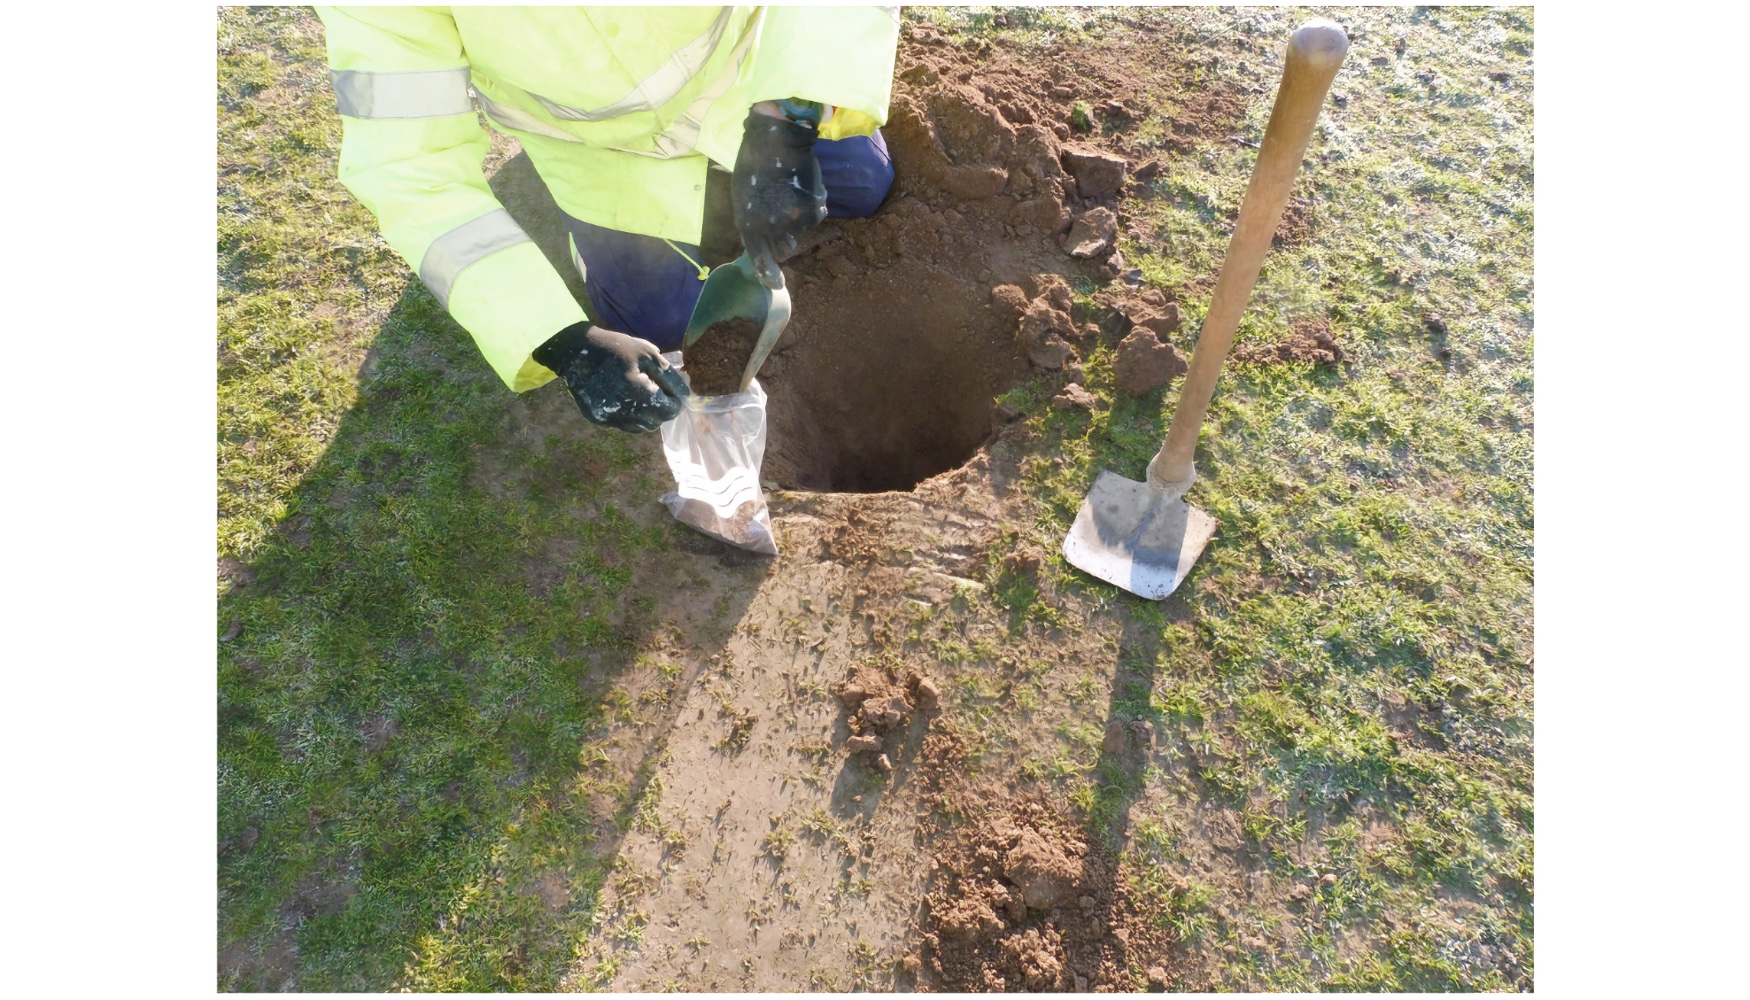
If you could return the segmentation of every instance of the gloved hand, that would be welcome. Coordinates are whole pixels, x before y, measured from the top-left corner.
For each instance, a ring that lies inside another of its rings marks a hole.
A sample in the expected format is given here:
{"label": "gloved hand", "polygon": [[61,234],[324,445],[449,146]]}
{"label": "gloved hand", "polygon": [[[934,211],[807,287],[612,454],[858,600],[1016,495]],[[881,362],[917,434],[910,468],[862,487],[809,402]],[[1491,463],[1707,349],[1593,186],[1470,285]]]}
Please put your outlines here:
{"label": "gloved hand", "polygon": [[744,120],[744,135],[730,183],[736,224],[745,248],[763,284],[772,289],[782,288],[783,280],[777,261],[795,251],[798,237],[826,217],[826,191],[813,148],[818,133],[812,124],[768,116],[754,111]]}
{"label": "gloved hand", "polygon": [[679,372],[667,365],[654,343],[582,322],[569,326],[532,352],[533,358],[563,379],[586,419],[597,424],[629,432],[648,432],[680,413],[680,398],[690,394]]}

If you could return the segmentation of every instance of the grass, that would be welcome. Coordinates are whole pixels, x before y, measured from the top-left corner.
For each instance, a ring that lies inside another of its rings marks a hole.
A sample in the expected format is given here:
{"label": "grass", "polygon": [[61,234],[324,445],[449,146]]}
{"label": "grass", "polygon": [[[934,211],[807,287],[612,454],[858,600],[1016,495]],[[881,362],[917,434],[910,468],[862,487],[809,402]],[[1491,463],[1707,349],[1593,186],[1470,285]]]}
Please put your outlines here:
{"label": "grass", "polygon": [[[591,805],[613,782],[586,754],[615,707],[602,691],[635,654],[642,626],[627,589],[635,551],[668,547],[668,528],[635,520],[605,498],[638,472],[640,457],[616,434],[529,439],[468,340],[376,236],[370,217],[333,182],[340,123],[331,110],[319,24],[307,10],[226,8],[219,13],[219,547],[221,568],[247,566],[219,583],[219,830],[219,944],[245,972],[223,988],[379,989],[398,981],[425,988],[534,989],[556,986],[612,854],[612,806]],[[536,887],[559,884],[572,901],[556,906]],[[483,462],[478,449],[491,440],[498,452]]]}
{"label": "grass", "polygon": [[[1049,623],[1050,608],[1087,602],[1130,622],[1150,663],[1122,665],[1112,685],[1112,716],[1152,720],[1168,760],[1156,777],[1100,762],[1088,728],[1069,725],[1018,763],[1021,776],[1061,788],[1102,833],[1172,829],[1230,816],[1244,854],[1279,888],[1335,867],[1341,875],[1318,893],[1320,911],[1374,943],[1358,950],[1303,913],[1264,966],[1222,946],[1215,926],[1281,921],[1287,910],[1277,891],[1217,922],[1204,911],[1205,894],[1165,893],[1174,925],[1211,984],[1220,989],[1503,989],[1532,982],[1532,437],[1531,16],[1528,10],[1335,11],[1355,39],[1294,194],[1312,213],[1311,233],[1271,252],[1237,342],[1272,343],[1300,319],[1325,319],[1348,356],[1342,366],[1230,364],[1203,435],[1192,501],[1219,517],[1222,532],[1174,601],[1158,606],[1105,590],[1068,571],[1054,547],[1101,468],[1139,477],[1172,415],[1172,390],[1135,398],[1115,391],[1107,349],[1086,358],[1087,386],[1112,404],[1091,414],[1052,411],[1037,388],[1019,387],[1003,401],[1027,414],[1026,485],[1040,507],[1030,539],[1049,555],[1039,574],[1052,588],[998,573],[990,583],[1013,628]],[[1177,157],[1158,151],[1166,170],[1122,207],[1133,221],[1121,251],[1148,283],[1178,295],[1190,333],[1203,315],[1256,149],[1237,141]],[[1274,49],[1302,12],[1252,11],[1178,17],[1176,45],[1198,51],[1209,74],[1269,94],[1281,67]],[[959,40],[1002,36],[1044,54],[1112,38],[1137,11],[948,11],[925,14]],[[1143,150],[1170,125],[1153,112],[1127,127]],[[1251,100],[1239,136],[1256,142],[1270,107],[1264,97]],[[1089,676],[1066,681],[1066,697],[1091,694]],[[1131,839],[1127,856],[1146,867],[1151,855]],[[1209,863],[1207,853],[1171,860],[1182,869]],[[1086,319],[1108,320],[1083,297]]]}
{"label": "grass", "polygon": [[[1268,259],[1238,341],[1268,344],[1308,318],[1327,321],[1347,356],[1341,366],[1232,364],[1213,405],[1190,499],[1220,519],[1220,533],[1175,598],[1155,605],[1090,581],[1063,563],[1056,544],[1101,468],[1138,477],[1172,415],[1173,389],[1132,397],[1115,390],[1109,349],[1085,358],[1088,388],[1111,403],[1093,414],[1052,410],[1050,385],[1029,382],[1004,396],[1021,418],[1023,520],[993,548],[981,583],[903,627],[908,650],[935,660],[980,777],[1061,792],[1121,851],[1132,892],[1155,896],[1178,938],[1180,980],[1224,990],[1494,990],[1534,983],[1532,15],[1523,9],[1422,8],[1330,11],[1355,37],[1294,194],[1310,221]],[[652,769],[616,736],[680,693],[685,670],[661,653],[652,585],[637,572],[680,537],[658,513],[622,501],[658,493],[650,450],[617,434],[544,432],[563,393],[510,396],[333,177],[340,128],[328,95],[320,27],[307,10],[222,8],[218,17],[219,943],[227,990],[538,990],[611,984],[619,958],[579,967],[580,942],[596,934],[634,947],[651,919],[635,902],[650,874],[615,869],[626,829],[668,834]],[[1126,260],[1182,303],[1187,347],[1202,316],[1256,149],[1235,141],[1171,153],[1169,104],[1127,124],[1088,115],[1094,142],[1123,127],[1168,167],[1126,204]],[[1042,54],[1123,37],[1126,19],[1154,18],[1205,79],[1255,88],[1237,136],[1261,136],[1283,39],[1302,11],[909,10],[964,42],[1000,40]],[[1101,728],[1065,708],[1104,702],[1110,717],[1150,721],[1158,745],[1143,765],[1101,756]],[[764,847],[772,857],[847,836],[825,812],[775,825]],[[817,982],[879,984],[873,952],[856,951]],[[726,701],[714,730],[734,754],[753,732],[753,715]],[[1072,641],[1100,649],[1104,673],[1057,663],[1049,651]],[[1043,553],[1035,570],[996,557],[1024,544]],[[877,885],[858,871],[848,894]]]}

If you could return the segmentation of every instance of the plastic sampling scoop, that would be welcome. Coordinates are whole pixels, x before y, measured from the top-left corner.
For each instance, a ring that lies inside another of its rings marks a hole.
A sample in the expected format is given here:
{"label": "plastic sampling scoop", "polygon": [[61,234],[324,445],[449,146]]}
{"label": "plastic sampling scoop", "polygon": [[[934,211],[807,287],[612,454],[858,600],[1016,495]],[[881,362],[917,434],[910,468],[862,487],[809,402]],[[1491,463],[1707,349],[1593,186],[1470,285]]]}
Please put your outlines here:
{"label": "plastic sampling scoop", "polygon": [[762,330],[746,365],[737,391],[745,392],[777,342],[790,318],[791,302],[787,287],[769,289],[761,282],[748,255],[744,252],[739,258],[712,270],[706,281],[684,334],[683,351],[691,352],[699,339],[715,326],[737,319],[745,319]]}

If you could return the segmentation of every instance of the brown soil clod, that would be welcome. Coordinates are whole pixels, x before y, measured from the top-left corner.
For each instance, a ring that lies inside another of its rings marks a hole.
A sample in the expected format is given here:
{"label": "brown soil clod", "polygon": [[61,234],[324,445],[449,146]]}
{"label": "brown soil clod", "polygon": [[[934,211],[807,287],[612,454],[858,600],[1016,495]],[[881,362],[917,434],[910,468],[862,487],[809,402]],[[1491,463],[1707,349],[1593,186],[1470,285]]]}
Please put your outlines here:
{"label": "brown soil clod", "polygon": [[1074,350],[1067,341],[1079,335],[1068,313],[1051,303],[1046,296],[1040,296],[1027,306],[1018,326],[1017,336],[1030,362],[1038,367],[1049,370],[1059,369],[1073,356]]}
{"label": "brown soil clod", "polygon": [[904,742],[903,732],[916,717],[938,710],[940,703],[940,689],[933,680],[912,670],[901,680],[888,668],[864,667],[851,677],[836,683],[830,689],[845,713],[847,727],[851,733],[844,745],[848,756],[863,755],[872,768],[884,774],[892,773],[896,756]]}
{"label": "brown soil clod", "polygon": [[1115,245],[1117,233],[1117,217],[1111,210],[1104,207],[1096,207],[1075,218],[1073,225],[1063,241],[1064,249],[1074,258],[1085,259],[1098,257],[1111,251]]}
{"label": "brown soil clod", "polygon": [[991,289],[991,311],[1004,323],[1018,322],[1027,309],[1028,301],[1026,294],[1018,287],[1011,285],[1002,285]]}
{"label": "brown soil clod", "polygon": [[921,711],[928,712],[935,711],[939,707],[940,699],[939,688],[933,680],[925,677],[918,677],[917,682],[913,690],[915,706]]}
{"label": "brown soil clod", "polygon": [[979,821],[935,859],[943,875],[928,896],[920,928],[919,966],[921,987],[954,991],[1134,991],[1131,969],[1148,967],[1151,977],[1167,980],[1161,961],[1171,941],[1154,913],[1142,911],[1121,888],[1119,863],[1112,854],[1064,819],[1066,811],[1039,800],[1019,800]]}
{"label": "brown soil clod", "polygon": [[1188,371],[1189,362],[1172,344],[1163,342],[1154,331],[1139,324],[1121,341],[1113,360],[1114,377],[1119,388],[1133,395],[1140,395],[1164,385],[1174,377]]}
{"label": "brown soil clod", "polygon": [[1076,179],[1078,191],[1083,197],[1101,199],[1114,197],[1122,190],[1128,170],[1128,163],[1123,157],[1099,151],[1068,149],[1063,152],[1062,161],[1067,172]]}
{"label": "brown soil clod", "polygon": [[690,388],[695,394],[703,396],[723,395],[738,392],[747,363],[755,348],[762,330],[761,326],[742,316],[711,324],[695,342],[683,351],[683,367],[687,374]]}
{"label": "brown soil clod", "polygon": [[848,753],[854,755],[860,753],[881,751],[882,743],[878,736],[870,735],[862,735],[849,738],[846,742],[845,747]]}
{"label": "brown soil clod", "polygon": [[1146,328],[1164,342],[1168,336],[1178,331],[1183,324],[1178,302],[1166,301],[1158,289],[1149,289],[1132,300],[1123,301],[1117,306],[1118,310],[1133,326]]}
{"label": "brown soil clod", "polygon": [[1345,353],[1335,340],[1326,322],[1321,319],[1295,321],[1287,338],[1271,345],[1243,345],[1234,350],[1234,359],[1250,363],[1267,364],[1286,362],[1312,362],[1316,364],[1334,365],[1344,360]]}
{"label": "brown soil clod", "polygon": [[1060,410],[1080,409],[1086,411],[1092,411],[1102,402],[1079,384],[1073,382],[1066,385],[1062,391],[1053,397],[1051,403],[1054,408]]}

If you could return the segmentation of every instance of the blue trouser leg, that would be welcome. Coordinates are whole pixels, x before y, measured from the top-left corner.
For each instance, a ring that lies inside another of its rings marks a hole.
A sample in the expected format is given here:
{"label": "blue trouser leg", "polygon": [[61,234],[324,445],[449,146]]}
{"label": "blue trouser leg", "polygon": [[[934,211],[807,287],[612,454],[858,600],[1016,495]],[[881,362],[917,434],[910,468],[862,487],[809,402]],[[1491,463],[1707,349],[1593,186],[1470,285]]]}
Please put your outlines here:
{"label": "blue trouser leg", "polygon": [[873,215],[890,190],[894,175],[891,158],[883,136],[877,131],[869,136],[860,136],[839,140],[818,140],[814,149],[828,194],[828,218],[865,218]]}
{"label": "blue trouser leg", "polygon": [[699,260],[698,246],[676,242],[679,251],[660,239],[598,227],[566,215],[563,222],[582,263],[587,293],[597,313],[590,320],[598,326],[648,340],[665,352],[680,349],[687,324],[704,283],[697,268],[687,258]]}
{"label": "blue trouser leg", "polygon": [[[677,243],[672,247],[661,239],[607,229],[564,216],[564,225],[581,260],[587,292],[599,315],[590,318],[597,325],[651,341],[662,351],[678,350],[704,281],[692,261],[701,259],[697,245]],[[887,194],[893,179],[893,167],[884,139],[878,131],[871,136],[817,141],[815,149],[828,195],[829,218],[861,218],[873,215]]]}

